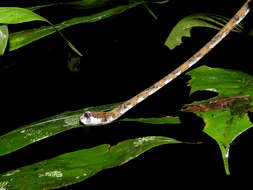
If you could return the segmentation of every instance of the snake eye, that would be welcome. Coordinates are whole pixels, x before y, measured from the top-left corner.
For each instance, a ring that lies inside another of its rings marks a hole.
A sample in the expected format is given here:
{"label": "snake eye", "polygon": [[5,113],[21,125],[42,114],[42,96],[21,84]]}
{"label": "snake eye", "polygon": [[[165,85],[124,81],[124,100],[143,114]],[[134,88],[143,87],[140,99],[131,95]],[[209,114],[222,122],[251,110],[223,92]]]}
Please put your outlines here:
{"label": "snake eye", "polygon": [[91,116],[91,112],[88,111],[84,113],[84,115],[86,118],[90,118]]}

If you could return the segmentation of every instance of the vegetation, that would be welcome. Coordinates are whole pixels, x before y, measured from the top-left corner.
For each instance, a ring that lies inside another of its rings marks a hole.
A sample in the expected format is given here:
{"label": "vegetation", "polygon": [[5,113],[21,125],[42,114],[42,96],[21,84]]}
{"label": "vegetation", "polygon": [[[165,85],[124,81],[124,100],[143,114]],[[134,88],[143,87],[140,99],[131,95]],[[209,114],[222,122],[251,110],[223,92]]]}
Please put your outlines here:
{"label": "vegetation", "polygon": [[[166,46],[166,53],[176,52],[183,57],[177,59],[181,61],[194,52],[201,44],[194,45],[192,49],[189,49],[194,41],[209,41],[205,37],[210,37],[224,26],[231,17],[241,6],[243,1],[231,4],[231,11],[226,15],[221,15],[217,12],[207,13],[199,13],[193,12],[180,18],[180,21],[176,16],[177,23],[172,19],[159,15],[159,11],[172,11],[173,5],[180,13],[180,7],[172,4],[177,0],[136,0],[126,1],[104,0],[78,0],[74,1],[64,1],[37,3],[31,6],[23,6],[9,5],[0,7],[0,57],[0,65],[4,65],[4,60],[11,56],[31,50],[39,46],[45,39],[54,40],[61,36],[61,41],[57,40],[52,43],[59,43],[56,47],[62,46],[61,51],[67,53],[63,57],[67,63],[64,67],[69,68],[63,77],[75,77],[70,84],[62,85],[66,90],[66,96],[77,97],[77,101],[64,99],[64,102],[75,102],[74,110],[63,111],[72,106],[65,106],[61,112],[48,110],[40,115],[36,110],[33,116],[26,115],[27,122],[22,120],[22,113],[19,119],[22,126],[8,127],[1,131],[0,142],[0,156],[5,157],[22,150],[26,146],[34,148],[47,139],[55,139],[57,135],[70,133],[70,131],[83,129],[100,131],[106,135],[106,130],[110,130],[115,126],[124,131],[125,126],[133,128],[138,125],[142,126],[140,135],[126,135],[118,141],[118,137],[113,141],[104,141],[98,138],[94,146],[81,146],[63,153],[55,154],[49,158],[31,163],[22,165],[9,171],[4,171],[0,176],[0,190],[13,189],[56,189],[83,181],[103,170],[123,165],[141,155],[145,152],[158,146],[170,144],[185,144],[189,146],[198,146],[202,143],[202,139],[191,139],[192,132],[183,138],[175,134],[151,132],[144,133],[146,126],[158,129],[181,128],[178,126],[194,125],[189,121],[185,122],[188,116],[201,118],[204,124],[203,132],[216,142],[220,150],[224,165],[224,173],[231,174],[229,164],[231,145],[240,136],[252,126],[249,114],[252,110],[253,100],[253,78],[250,71],[246,68],[247,73],[240,71],[231,62],[233,56],[244,57],[242,47],[236,43],[241,40],[251,40],[252,36],[251,30],[248,26],[249,19],[240,24],[233,30],[234,32],[226,42],[224,48],[218,47],[212,55],[217,54],[222,55],[225,48],[241,53],[234,54],[231,58],[225,57],[233,53],[228,52],[224,57],[206,58],[215,60],[216,64],[202,65],[186,73],[188,87],[183,85],[185,79],[180,78],[181,82],[170,84],[180,86],[183,92],[190,90],[190,98],[182,101],[176,91],[174,96],[178,96],[175,101],[168,95],[167,102],[176,107],[170,106],[166,112],[162,108],[159,113],[152,116],[146,113],[149,106],[142,109],[143,115],[133,113],[121,118],[113,123],[105,126],[85,127],[80,122],[80,115],[87,110],[108,110],[114,108],[118,103],[90,107],[81,105],[101,104],[99,98],[112,89],[120,91],[124,86],[116,88],[116,84],[106,88],[102,85],[109,86],[118,78],[126,76],[132,78],[126,73],[132,69],[118,70],[119,66],[112,72],[120,73],[110,78],[102,80],[97,76],[106,71],[106,62],[102,62],[101,65],[90,67],[84,65],[95,63],[82,61],[93,51],[85,49],[90,46],[81,46],[77,41],[83,37],[78,35],[75,40],[69,33],[75,35],[80,33],[76,30],[83,25],[88,28],[103,24],[106,28],[114,26],[115,22],[124,22],[124,17],[133,16],[133,9],[140,14],[136,16],[146,15],[150,20],[144,22],[160,23],[165,21],[171,30],[162,28],[164,36],[153,37],[160,40],[159,46]],[[99,92],[94,101],[90,102],[85,96],[83,102],[79,102],[81,96]],[[97,77],[99,82],[93,80],[78,82],[80,76],[85,75]],[[68,15],[55,15],[50,19],[50,15],[56,10],[70,11]],[[13,121],[19,117],[15,115],[2,125],[11,125]],[[85,68],[97,68],[101,67],[101,71],[93,70],[86,74]],[[214,66],[222,67],[218,64],[227,60],[226,68],[214,68]],[[182,56],[181,48],[187,47],[188,54]],[[5,74],[9,72],[8,66],[0,68]],[[145,39],[145,47],[148,43],[152,44],[152,39]],[[43,77],[48,75],[46,68],[43,72]],[[71,32],[63,29],[72,28],[76,29]],[[114,102],[123,101],[121,97],[114,100]],[[207,35],[198,35],[203,32],[207,30]],[[102,90],[93,91],[92,86]],[[174,58],[164,62],[174,62]],[[82,83],[80,90],[76,87]],[[16,114],[14,108],[10,113]],[[52,72],[57,76],[55,68]],[[19,67],[17,62],[13,67]],[[179,150],[181,145],[175,145]],[[210,0],[209,4],[216,3]],[[228,46],[230,42],[234,47]],[[38,107],[44,103],[38,103]],[[145,80],[144,76],[139,79]],[[141,16],[138,20],[143,20]],[[174,102],[179,102],[179,106]],[[167,116],[169,112],[172,116]],[[167,147],[169,151],[171,145]]]}

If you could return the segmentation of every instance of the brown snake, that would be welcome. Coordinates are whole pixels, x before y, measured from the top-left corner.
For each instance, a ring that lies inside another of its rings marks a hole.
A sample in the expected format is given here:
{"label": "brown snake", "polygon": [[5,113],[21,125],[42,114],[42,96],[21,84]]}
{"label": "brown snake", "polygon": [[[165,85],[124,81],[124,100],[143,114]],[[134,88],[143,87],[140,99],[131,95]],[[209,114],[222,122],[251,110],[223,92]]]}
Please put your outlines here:
{"label": "brown snake", "polygon": [[240,9],[228,22],[216,35],[189,59],[173,71],[157,82],[137,95],[126,101],[117,107],[111,110],[107,111],[87,111],[80,116],[80,122],[88,126],[108,124],[117,119],[125,113],[136,105],[141,102],[177,77],[190,68],[195,64],[202,58],[212,49],[225,37],[230,33],[233,28],[241,22],[250,11],[250,7],[249,3],[253,0],[247,0],[243,6]]}

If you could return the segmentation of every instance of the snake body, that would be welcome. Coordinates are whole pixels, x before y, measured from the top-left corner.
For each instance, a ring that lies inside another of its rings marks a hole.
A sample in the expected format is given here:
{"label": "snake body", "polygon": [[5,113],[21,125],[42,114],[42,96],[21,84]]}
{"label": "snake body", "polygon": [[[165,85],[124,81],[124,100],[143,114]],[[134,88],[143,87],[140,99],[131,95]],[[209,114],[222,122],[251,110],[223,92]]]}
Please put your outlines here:
{"label": "snake body", "polygon": [[198,51],[191,57],[181,65],[173,71],[157,82],[135,96],[113,109],[108,111],[87,111],[80,116],[80,120],[83,124],[88,126],[108,124],[122,116],[125,113],[136,105],[144,100],[148,97],[156,92],[177,77],[190,68],[195,64],[202,58],[212,49],[224,38],[230,33],[233,28],[241,22],[250,11],[250,5],[249,5],[252,0],[247,0],[237,13],[233,16],[223,28],[208,42]]}

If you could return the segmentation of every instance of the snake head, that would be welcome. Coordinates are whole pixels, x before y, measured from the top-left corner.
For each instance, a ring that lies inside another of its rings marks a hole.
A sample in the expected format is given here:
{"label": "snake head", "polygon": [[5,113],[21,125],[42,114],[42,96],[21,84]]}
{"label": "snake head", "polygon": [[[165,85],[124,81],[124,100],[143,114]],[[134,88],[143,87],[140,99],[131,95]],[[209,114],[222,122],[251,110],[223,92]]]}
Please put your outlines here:
{"label": "snake head", "polygon": [[103,124],[102,120],[103,119],[96,116],[98,115],[94,113],[96,112],[87,111],[83,113],[80,117],[81,124],[82,122],[85,125],[96,125]]}
{"label": "snake head", "polygon": [[110,123],[116,119],[116,117],[115,117],[108,112],[104,111],[86,111],[80,116],[80,120],[84,125],[91,126],[98,125],[102,125]]}

